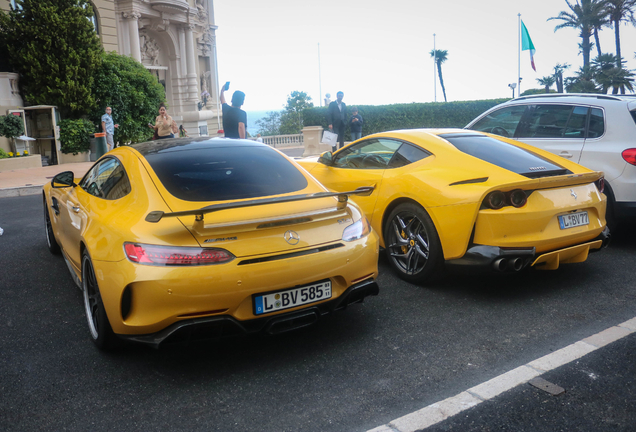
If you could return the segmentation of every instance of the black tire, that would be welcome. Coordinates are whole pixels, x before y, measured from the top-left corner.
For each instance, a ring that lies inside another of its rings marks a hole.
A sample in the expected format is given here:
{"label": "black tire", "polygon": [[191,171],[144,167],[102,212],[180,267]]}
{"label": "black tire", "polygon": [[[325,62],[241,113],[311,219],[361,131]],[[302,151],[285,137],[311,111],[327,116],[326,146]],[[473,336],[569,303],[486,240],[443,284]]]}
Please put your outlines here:
{"label": "black tire", "polygon": [[61,254],[61,249],[55,237],[52,227],[50,216],[50,211],[45,198],[43,196],[44,215],[45,223],[45,231],[48,249],[52,254],[57,255]]}
{"label": "black tire", "polygon": [[615,231],[618,225],[618,222],[615,215],[615,201],[613,192],[606,183],[605,187],[606,189],[605,194],[607,198],[606,207],[606,224],[610,231],[610,232]]}
{"label": "black tire", "polygon": [[411,203],[399,204],[392,212],[387,219],[384,229],[384,240],[387,259],[400,278],[412,283],[421,284],[439,277],[443,269],[443,253],[437,232],[431,218],[421,206]]}
{"label": "black tire", "polygon": [[104,308],[91,259],[88,253],[85,250],[82,255],[82,288],[84,296],[84,305],[90,334],[93,341],[98,348],[102,350],[109,350],[119,346],[119,340],[115,335],[113,331]]}

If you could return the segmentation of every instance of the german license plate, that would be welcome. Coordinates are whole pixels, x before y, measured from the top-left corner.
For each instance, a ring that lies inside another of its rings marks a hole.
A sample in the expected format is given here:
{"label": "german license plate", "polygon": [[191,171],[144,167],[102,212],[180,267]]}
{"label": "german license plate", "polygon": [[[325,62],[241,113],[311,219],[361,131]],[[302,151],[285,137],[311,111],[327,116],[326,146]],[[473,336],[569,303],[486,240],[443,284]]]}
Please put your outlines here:
{"label": "german license plate", "polygon": [[265,314],[282,310],[327,299],[332,297],[331,282],[329,281],[322,282],[302,287],[258,296],[254,297],[254,309],[256,315]]}
{"label": "german license plate", "polygon": [[583,211],[564,215],[558,216],[560,227],[560,229],[566,229],[589,224],[589,220],[587,211]]}

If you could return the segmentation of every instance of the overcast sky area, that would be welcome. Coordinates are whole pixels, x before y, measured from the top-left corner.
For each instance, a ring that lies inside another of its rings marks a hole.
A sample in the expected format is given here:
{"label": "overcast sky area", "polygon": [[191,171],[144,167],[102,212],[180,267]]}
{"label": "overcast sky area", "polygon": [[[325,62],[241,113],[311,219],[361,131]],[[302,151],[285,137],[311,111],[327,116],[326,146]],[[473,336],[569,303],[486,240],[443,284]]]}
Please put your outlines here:
{"label": "overcast sky area", "polygon": [[[535,60],[537,72],[531,69],[528,51],[521,52],[522,91],[541,87],[535,80],[551,74],[556,63],[572,65],[564,76],[572,76],[584,63],[578,47],[581,40],[576,29],[553,30],[560,20],[546,21],[564,11],[570,11],[564,0],[441,0],[214,0],[216,26],[219,85],[231,80],[231,91],[241,90],[246,93],[245,110],[281,110],[289,93],[295,90],[308,92],[317,107],[326,93],[331,93],[333,100],[337,91],[343,91],[348,105],[375,105],[435,101],[433,58],[429,55],[435,39],[436,48],[449,51],[442,70],[448,101],[459,101],[510,97],[512,92],[508,85],[518,80],[518,13],[526,26],[536,49]],[[629,69],[636,69],[636,27],[621,24],[621,52]],[[614,29],[606,27],[600,34],[602,51],[615,54]],[[437,102],[444,100],[440,84],[437,78]],[[596,47],[590,57],[596,57]]]}

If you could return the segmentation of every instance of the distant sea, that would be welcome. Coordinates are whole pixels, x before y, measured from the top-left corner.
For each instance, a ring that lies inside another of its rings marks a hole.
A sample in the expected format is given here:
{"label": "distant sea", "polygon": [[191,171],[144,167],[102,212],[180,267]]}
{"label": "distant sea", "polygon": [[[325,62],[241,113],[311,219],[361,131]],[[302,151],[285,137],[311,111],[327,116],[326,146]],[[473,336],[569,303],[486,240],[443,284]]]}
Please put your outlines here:
{"label": "distant sea", "polygon": [[256,123],[259,120],[265,117],[267,113],[273,111],[277,111],[274,109],[269,110],[255,111],[246,111],[247,117],[247,131],[251,136],[255,136],[258,132],[259,128]]}

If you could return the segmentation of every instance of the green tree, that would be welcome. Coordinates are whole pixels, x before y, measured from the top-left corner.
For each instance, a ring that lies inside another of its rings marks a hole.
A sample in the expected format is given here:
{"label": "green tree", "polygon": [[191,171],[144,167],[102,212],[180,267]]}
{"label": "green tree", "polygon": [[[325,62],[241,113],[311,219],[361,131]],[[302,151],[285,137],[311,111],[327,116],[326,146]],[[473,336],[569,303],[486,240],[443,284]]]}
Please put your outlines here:
{"label": "green tree", "polygon": [[575,77],[569,77],[565,79],[565,88],[568,93],[599,93],[599,90],[596,85],[594,81],[594,74],[592,71],[590,66],[585,67],[581,67],[577,72]]}
{"label": "green tree", "polygon": [[258,133],[264,136],[269,136],[280,135],[281,117],[281,111],[270,111],[266,113],[266,116],[256,121],[256,126],[259,128]]}
{"label": "green tree", "polygon": [[570,65],[566,63],[562,64],[558,64],[554,66],[554,74],[553,74],[558,93],[564,93],[563,72],[570,67]]}
{"label": "green tree", "polygon": [[616,66],[616,57],[612,54],[602,54],[592,61],[591,69],[594,79],[601,89],[603,93],[608,93],[610,88],[613,90],[612,93],[617,95],[620,90],[624,95],[626,89],[633,91],[633,73],[623,67],[625,62],[620,62],[621,67]]}
{"label": "green tree", "polygon": [[636,19],[634,11],[636,7],[636,0],[605,0],[607,15],[614,28],[616,49],[616,67],[621,68],[622,66],[621,46],[620,37],[620,22],[627,22],[636,25]]}
{"label": "green tree", "polygon": [[159,104],[165,101],[165,91],[163,87],[152,74],[140,63],[129,57],[111,52],[103,56],[101,66],[96,72],[92,91],[95,98],[96,104],[89,117],[95,124],[101,125],[101,117],[104,113],[107,106],[111,106],[114,123],[119,124],[119,128],[115,129],[114,139],[121,144],[128,144],[148,140],[152,135],[152,130],[146,125],[150,122],[154,125],[154,120],[158,113]]}
{"label": "green tree", "polygon": [[0,135],[9,138],[14,138],[24,134],[24,126],[22,118],[18,116],[12,115],[5,116],[0,116]]}
{"label": "green tree", "polygon": [[[592,46],[589,38],[593,35],[594,31],[600,24],[603,21],[601,17],[605,16],[605,11],[604,0],[576,0],[576,3],[571,3],[567,0],[566,3],[571,11],[561,11],[557,17],[548,18],[548,21],[553,20],[560,20],[563,22],[557,25],[554,31],[564,28],[573,28],[579,30],[579,35],[581,38],[581,49],[583,56],[583,65],[588,66],[590,62],[590,53]],[[600,43],[597,41],[597,47],[600,51]]]}
{"label": "green tree", "polygon": [[550,75],[549,76],[545,76],[542,78],[536,79],[536,80],[539,84],[544,86],[545,90],[545,94],[550,92],[550,88],[556,81],[554,76]]}
{"label": "green tree", "polygon": [[88,0],[16,0],[16,8],[7,13],[0,13],[0,30],[2,43],[5,43],[11,66],[24,77],[20,82],[22,86],[22,93],[29,104],[49,104],[58,106],[63,115],[83,116],[94,106],[95,102],[91,89],[93,84],[94,74],[100,63],[103,50],[99,39],[89,18],[93,16],[93,10]]}
{"label": "green tree", "polygon": [[85,119],[80,119],[76,120],[70,119],[64,119],[59,122],[60,132],[61,151],[66,154],[76,154],[90,150],[90,136],[94,131],[94,127],[93,123]]}
{"label": "green tree", "polygon": [[447,50],[431,50],[430,56],[434,58],[437,68],[439,78],[441,87],[443,92],[445,102],[447,102],[446,92],[445,91],[445,87],[442,75],[442,64],[447,60],[448,52]]}
{"label": "green tree", "polygon": [[311,98],[306,92],[298,91],[292,91],[290,95],[288,95],[284,111],[281,115],[281,119],[280,134],[299,134],[303,127],[303,111],[314,106]]}

